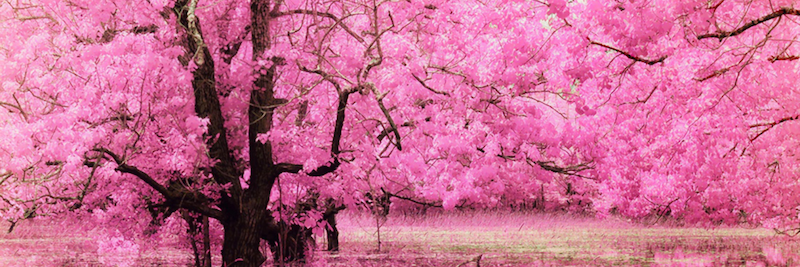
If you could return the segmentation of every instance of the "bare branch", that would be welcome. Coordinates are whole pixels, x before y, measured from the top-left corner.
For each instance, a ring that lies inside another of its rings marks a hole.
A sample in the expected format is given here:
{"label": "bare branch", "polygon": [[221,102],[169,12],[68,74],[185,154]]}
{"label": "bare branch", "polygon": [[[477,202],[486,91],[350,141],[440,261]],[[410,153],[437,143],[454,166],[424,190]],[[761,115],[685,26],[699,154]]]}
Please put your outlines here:
{"label": "bare branch", "polygon": [[718,31],[714,33],[711,33],[700,35],[696,38],[699,40],[709,38],[718,38],[720,41],[725,38],[730,37],[736,36],[757,25],[773,19],[778,18],[784,15],[791,15],[800,16],[800,10],[789,7],[784,7],[758,19],[753,20],[738,28],[731,31]]}
{"label": "bare branch", "polygon": [[15,112],[11,108],[15,109],[21,114],[23,118],[26,122],[28,121],[28,117],[27,112],[24,111],[20,106],[5,102],[0,101],[0,106],[3,106],[11,112]]}

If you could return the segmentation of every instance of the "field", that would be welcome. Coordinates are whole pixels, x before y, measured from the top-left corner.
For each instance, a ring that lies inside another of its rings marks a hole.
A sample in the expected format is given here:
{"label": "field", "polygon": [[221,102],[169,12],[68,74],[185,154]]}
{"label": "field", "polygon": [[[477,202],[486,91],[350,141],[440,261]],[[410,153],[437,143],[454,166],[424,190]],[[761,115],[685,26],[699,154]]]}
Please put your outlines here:
{"label": "field", "polygon": [[[309,266],[476,266],[476,262],[483,266],[791,266],[800,263],[800,243],[797,239],[776,235],[771,230],[725,227],[709,229],[695,227],[645,226],[616,219],[602,221],[588,218],[576,218],[564,215],[501,213],[436,214],[424,216],[391,216],[380,227],[380,250],[378,250],[378,233],[375,219],[369,215],[346,214],[339,219],[340,228],[341,252],[334,254],[316,250]],[[52,230],[65,228],[61,224],[29,223],[9,234],[0,234],[0,266],[100,266],[113,265],[113,255],[103,255],[91,241],[91,234]],[[142,249],[132,264],[136,266],[189,266],[192,262],[189,250],[176,248],[175,244],[166,244],[158,248]],[[319,238],[319,246],[324,248],[324,238]]]}

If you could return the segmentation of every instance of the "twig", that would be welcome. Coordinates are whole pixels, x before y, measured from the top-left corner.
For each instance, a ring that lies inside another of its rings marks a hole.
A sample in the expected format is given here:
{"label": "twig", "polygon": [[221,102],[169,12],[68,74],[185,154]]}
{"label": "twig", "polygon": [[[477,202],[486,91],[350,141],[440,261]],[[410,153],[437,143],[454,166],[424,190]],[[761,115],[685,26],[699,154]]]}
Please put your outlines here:
{"label": "twig", "polygon": [[614,47],[604,44],[589,40],[591,45],[596,45],[612,50],[621,54],[635,61],[641,62],[649,65],[653,65],[657,63],[663,62],[667,57],[666,55],[654,60],[648,59],[643,58],[631,55],[631,54]]}
{"label": "twig", "polygon": [[753,141],[774,127],[779,124],[784,123],[782,122],[792,121],[800,119],[800,115],[796,115],[791,117],[786,117],[773,122],[763,123],[754,124],[749,126],[751,128],[766,127],[768,127],[758,132],[758,134],[750,139],[751,143]]}
{"label": "twig", "polygon": [[450,96],[449,92],[439,91],[429,86],[420,78],[414,74],[412,73],[411,75],[425,88],[434,93],[447,96]]}
{"label": "twig", "polygon": [[283,12],[273,12],[269,15],[274,18],[284,16],[296,14],[301,14],[319,16],[331,19],[335,22],[335,25],[339,25],[343,29],[350,35],[355,38],[358,42],[363,43],[365,42],[363,38],[351,30],[346,24],[342,23],[341,19],[337,17],[331,13],[312,10],[297,9],[295,10],[291,10]]}

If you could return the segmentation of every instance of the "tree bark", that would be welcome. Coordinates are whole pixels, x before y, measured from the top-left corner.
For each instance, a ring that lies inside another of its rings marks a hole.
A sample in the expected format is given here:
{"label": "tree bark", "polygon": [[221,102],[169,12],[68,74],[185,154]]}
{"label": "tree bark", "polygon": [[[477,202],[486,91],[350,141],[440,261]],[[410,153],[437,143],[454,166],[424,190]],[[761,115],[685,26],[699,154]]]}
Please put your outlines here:
{"label": "tree bark", "polygon": [[224,236],[222,252],[223,266],[230,267],[259,267],[266,259],[259,250],[259,245],[261,237],[260,228],[260,221],[259,217],[265,212],[247,212],[252,214],[244,213],[223,223],[224,231]]}
{"label": "tree bark", "polygon": [[295,262],[305,262],[307,252],[315,242],[312,235],[311,229],[294,224],[288,225],[282,223],[278,223],[280,230],[272,235],[267,240],[273,255],[274,262],[277,264]]}
{"label": "tree bark", "polygon": [[209,224],[209,220],[208,216],[202,216],[203,246],[203,254],[202,267],[211,267],[211,252],[210,241]]}
{"label": "tree bark", "polygon": [[[253,48],[253,60],[270,60],[274,63],[265,69],[253,70],[257,75],[250,93],[248,113],[249,122],[248,133],[250,175],[249,188],[244,189],[239,181],[244,169],[231,154],[217,89],[214,62],[200,27],[199,19],[195,14],[198,0],[175,0],[174,9],[178,25],[177,29],[187,53],[178,59],[187,67],[193,61],[197,67],[192,71],[196,114],[200,117],[209,119],[208,132],[206,137],[209,154],[216,162],[210,169],[215,182],[221,185],[229,185],[228,189],[222,192],[220,201],[216,205],[219,209],[208,208],[207,203],[183,203],[178,207],[197,211],[219,220],[225,230],[222,251],[223,267],[240,266],[259,267],[266,259],[259,249],[260,239],[267,239],[275,254],[276,262],[302,260],[305,256],[306,247],[313,239],[309,229],[295,225],[285,226],[275,222],[267,208],[274,183],[282,172],[299,172],[303,166],[288,163],[274,164],[271,142],[257,140],[259,135],[268,133],[272,126],[274,109],[287,101],[274,98],[275,75],[276,67],[285,63],[281,57],[261,58],[270,47],[273,39],[270,33],[271,11],[278,8],[269,0],[252,0],[250,6],[251,16],[250,31]],[[184,198],[156,182],[147,175],[135,168],[122,164],[118,170],[136,175],[160,192],[169,200]],[[337,112],[337,122],[332,149],[334,155],[338,154],[344,112]],[[340,163],[335,157],[328,167],[313,171],[308,175],[324,175],[336,169]],[[208,224],[204,220],[203,227],[205,232]],[[348,103],[345,95],[342,105]]]}
{"label": "tree bark", "polygon": [[334,200],[330,198],[326,200],[325,210],[323,214],[323,220],[328,224],[328,228],[324,229],[326,230],[327,250],[333,252],[339,251],[339,231],[337,227],[336,216],[339,212],[346,207],[342,205],[337,206],[334,204]]}
{"label": "tree bark", "polygon": [[327,250],[334,252],[339,251],[339,232],[337,227],[335,218],[336,214],[334,213],[324,219],[328,224],[329,228],[326,228],[326,236],[328,244],[327,245]]}

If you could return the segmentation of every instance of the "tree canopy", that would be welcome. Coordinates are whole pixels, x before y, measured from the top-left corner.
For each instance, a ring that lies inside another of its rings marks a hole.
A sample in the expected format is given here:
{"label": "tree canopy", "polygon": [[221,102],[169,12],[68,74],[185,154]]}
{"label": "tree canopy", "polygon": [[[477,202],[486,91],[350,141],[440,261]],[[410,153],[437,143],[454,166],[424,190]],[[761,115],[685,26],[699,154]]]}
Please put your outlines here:
{"label": "tree canopy", "polygon": [[87,216],[119,226],[133,227],[148,208],[183,210],[218,220],[224,229],[223,262],[254,267],[265,260],[257,248],[260,239],[273,240],[278,220],[316,227],[320,212],[285,219],[277,210],[298,204],[313,191],[319,199],[350,207],[376,198],[379,193],[410,205],[479,208],[536,204],[548,208],[633,217],[670,216],[693,223],[751,223],[769,227],[800,228],[797,142],[799,107],[798,96],[800,12],[791,0],[751,1],[623,1],[385,0],[217,1],[180,0],[90,1],[6,0],[0,4],[0,217],[13,222],[33,216]]}

